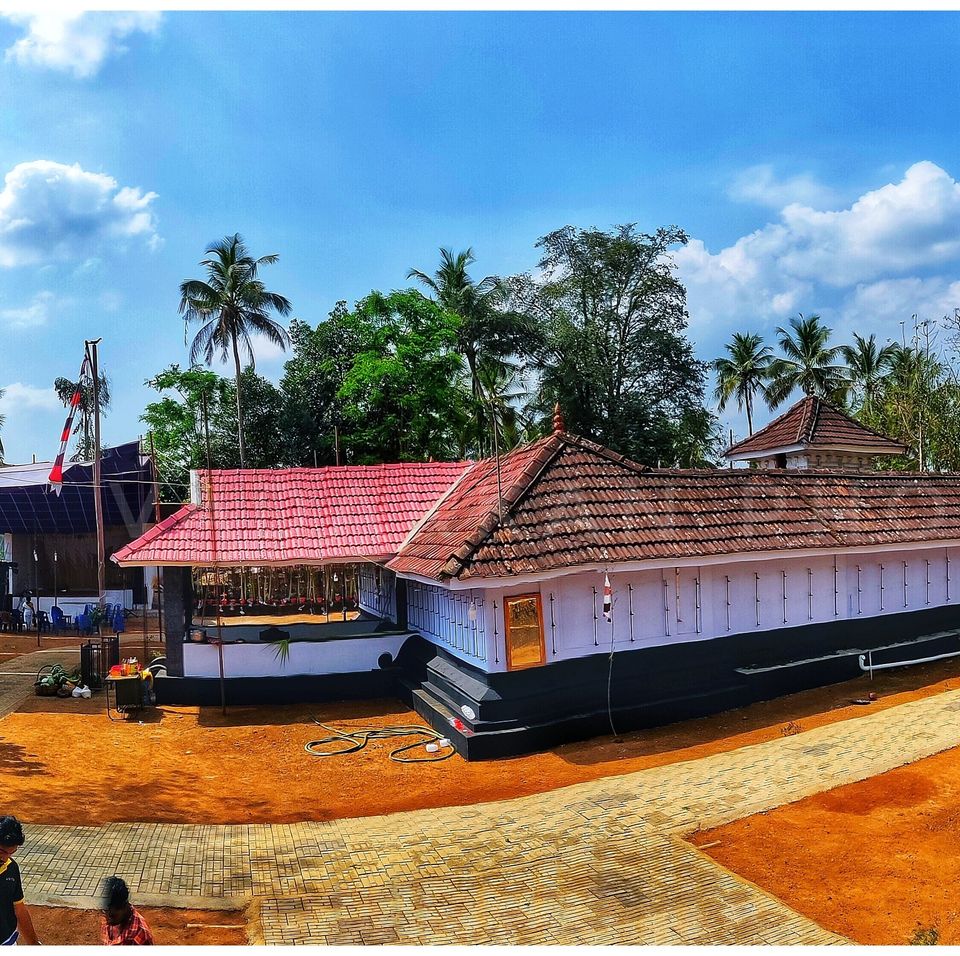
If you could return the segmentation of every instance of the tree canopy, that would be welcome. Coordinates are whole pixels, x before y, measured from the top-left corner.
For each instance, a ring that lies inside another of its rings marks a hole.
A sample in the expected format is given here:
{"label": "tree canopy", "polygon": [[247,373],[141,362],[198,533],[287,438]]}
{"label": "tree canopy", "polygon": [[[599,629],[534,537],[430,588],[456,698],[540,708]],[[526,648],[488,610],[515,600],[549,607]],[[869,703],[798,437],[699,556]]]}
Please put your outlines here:
{"label": "tree canopy", "polygon": [[187,325],[195,321],[201,323],[190,350],[190,362],[195,365],[202,360],[209,366],[218,354],[225,363],[232,354],[235,370],[235,396],[239,467],[246,466],[242,379],[241,351],[245,352],[250,366],[256,364],[251,336],[259,335],[283,349],[290,343],[286,329],[272,318],[273,312],[283,317],[291,312],[291,303],[281,294],[267,290],[258,273],[262,266],[276,263],[279,257],[275,254],[254,258],[238,233],[212,244],[206,251],[207,257],[200,262],[207,272],[206,280],[185,280],[180,287],[180,311]]}
{"label": "tree canopy", "polygon": [[510,281],[514,307],[534,319],[539,333],[533,364],[538,378],[535,405],[545,427],[555,403],[559,403],[569,429],[646,464],[675,464],[689,457],[691,445],[715,446],[715,420],[703,406],[707,366],[696,358],[686,334],[688,320],[685,290],[676,275],[670,249],[687,241],[686,233],[675,227],[663,227],[647,235],[628,223],[609,232],[564,227],[539,239],[541,276],[521,275]]}

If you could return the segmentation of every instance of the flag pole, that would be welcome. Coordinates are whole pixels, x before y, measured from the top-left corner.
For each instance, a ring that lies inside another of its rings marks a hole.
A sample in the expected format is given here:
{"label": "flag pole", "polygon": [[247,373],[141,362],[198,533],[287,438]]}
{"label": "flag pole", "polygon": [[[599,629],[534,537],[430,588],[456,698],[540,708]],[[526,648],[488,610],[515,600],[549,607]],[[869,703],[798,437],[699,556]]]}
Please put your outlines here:
{"label": "flag pole", "polygon": [[216,641],[218,653],[221,710],[223,717],[227,714],[223,646],[222,617],[220,599],[220,571],[218,557],[215,514],[214,513],[214,495],[212,473],[211,452],[208,417],[208,405],[206,391],[202,395],[202,408],[206,453],[207,475],[207,501],[210,523],[213,564],[216,586],[216,621],[217,637]]}
{"label": "flag pole", "polygon": [[93,484],[97,537],[98,581],[99,605],[102,609],[105,602],[105,551],[101,475],[101,446],[100,423],[99,388],[98,346],[102,339],[86,340],[85,345],[90,357],[93,381],[94,445]]}

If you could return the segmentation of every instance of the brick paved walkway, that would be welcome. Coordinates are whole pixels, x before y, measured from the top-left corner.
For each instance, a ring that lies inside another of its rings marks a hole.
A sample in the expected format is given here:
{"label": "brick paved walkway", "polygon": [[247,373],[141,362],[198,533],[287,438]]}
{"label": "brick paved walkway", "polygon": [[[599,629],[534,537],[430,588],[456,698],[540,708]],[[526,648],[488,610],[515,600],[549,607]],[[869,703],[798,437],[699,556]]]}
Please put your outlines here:
{"label": "brick paved walkway", "polygon": [[65,667],[69,668],[79,663],[79,652],[76,648],[44,649],[16,657],[0,663],[0,718],[20,707],[24,700],[35,692],[33,686],[37,671],[45,664],[62,663]]}
{"label": "brick paved walkway", "polygon": [[101,876],[115,872],[125,876],[140,903],[222,907],[255,898],[260,904],[262,941],[273,943],[423,942],[428,943],[828,943],[841,941],[714,863],[681,838],[696,829],[725,823],[841,784],[860,780],[960,744],[960,691],[952,691],[851,720],[715,756],[583,784],[535,796],[470,807],[435,809],[362,819],[288,825],[208,826],[137,824],[83,828],[32,825],[20,860],[27,877],[28,900],[79,903],[95,897]]}

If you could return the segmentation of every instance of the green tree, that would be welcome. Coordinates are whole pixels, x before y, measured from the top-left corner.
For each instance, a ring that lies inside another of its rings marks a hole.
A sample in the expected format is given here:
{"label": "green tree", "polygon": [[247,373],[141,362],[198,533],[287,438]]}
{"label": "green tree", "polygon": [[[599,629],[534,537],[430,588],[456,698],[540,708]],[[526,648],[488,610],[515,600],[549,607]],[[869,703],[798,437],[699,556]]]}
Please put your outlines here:
{"label": "green tree", "polygon": [[782,405],[796,388],[808,396],[816,396],[837,404],[844,403],[849,384],[844,366],[836,363],[841,354],[841,347],[828,345],[832,330],[821,323],[820,316],[814,314],[805,319],[801,313],[798,318],[790,319],[789,329],[778,328],[778,342],[782,355],[773,359],[769,365],[770,383],[767,388],[767,399],[772,408]]}
{"label": "green tree", "polygon": [[[74,421],[73,435],[80,435],[74,454],[70,460],[75,461],[90,461],[95,453],[92,425],[94,412],[94,391],[92,378],[83,380],[80,384],[80,403],[78,407],[78,418]],[[57,377],[53,383],[59,400],[68,408],[78,387],[78,383],[64,377]],[[100,372],[97,393],[97,401],[102,417],[110,407],[111,399],[109,382],[105,374]]]}
{"label": "green tree", "polygon": [[769,346],[764,345],[762,337],[758,333],[733,333],[732,341],[725,346],[728,356],[718,358],[712,363],[717,379],[715,394],[719,410],[723,411],[728,401],[735,396],[739,410],[746,412],[749,434],[753,434],[753,400],[758,393],[765,394],[768,381],[772,352]]}
{"label": "green tree", "polygon": [[906,454],[893,462],[894,467],[910,470],[960,470],[960,386],[941,357],[916,347],[895,344],[888,373],[883,379],[879,393],[869,409],[861,409],[860,417],[867,425],[907,446]]}
{"label": "green tree", "polygon": [[606,232],[565,227],[539,239],[541,277],[518,276],[509,281],[515,307],[535,320],[542,340],[535,359],[539,387],[531,409],[548,428],[554,402],[559,402],[569,430],[591,438],[644,463],[676,463],[676,441],[685,412],[702,409],[707,366],[696,359],[686,335],[687,321],[685,290],[675,274],[670,248],[688,241],[684,232],[676,227],[661,228],[652,234],[642,234],[631,223]]}
{"label": "green tree", "polygon": [[363,299],[345,320],[362,346],[355,356],[338,392],[345,422],[344,445],[351,460],[357,463],[410,460],[445,459],[459,456],[458,439],[469,416],[469,396],[463,384],[462,360],[456,349],[459,318],[413,289],[384,294],[375,291]]}
{"label": "green tree", "polygon": [[240,351],[244,349],[251,367],[255,363],[251,335],[258,334],[284,349],[290,340],[286,329],[271,317],[272,312],[284,317],[290,313],[291,304],[284,296],[267,290],[258,275],[262,266],[276,263],[279,257],[273,254],[253,259],[240,235],[236,234],[219,240],[206,250],[207,258],[199,262],[207,271],[206,280],[185,280],[180,287],[180,311],[188,325],[195,320],[202,323],[190,349],[191,364],[198,364],[201,358],[210,366],[217,352],[225,363],[232,352],[235,369],[236,415],[240,467],[246,466]]}
{"label": "green tree", "polygon": [[490,451],[503,451],[512,449],[531,438],[531,424],[521,409],[521,404],[530,394],[522,382],[522,370],[519,364],[504,360],[482,360],[478,366],[476,374],[477,399],[481,404],[484,415],[483,424],[485,430],[489,432],[489,445],[493,446]]}
{"label": "green tree", "polygon": [[185,370],[174,363],[144,383],[162,395],[158,401],[147,404],[141,417],[152,437],[156,454],[162,500],[183,502],[189,494],[189,471],[206,467],[207,462],[204,431],[203,406],[206,397],[208,422],[211,432],[211,465],[218,468],[226,466],[224,443],[217,440],[216,422],[222,421],[224,409],[229,406],[230,395],[227,381],[211,371],[195,366]]}
{"label": "green tree", "polygon": [[536,348],[538,339],[536,327],[526,315],[508,307],[510,291],[507,283],[495,276],[488,276],[476,283],[469,274],[468,268],[476,260],[471,248],[453,254],[451,249],[440,248],[440,265],[432,275],[417,269],[409,269],[407,277],[420,281],[433,301],[460,319],[455,347],[465,360],[471,393],[475,403],[476,433],[469,444],[475,444],[477,453],[492,452],[492,440],[489,435],[489,401],[483,390],[483,376],[510,376]]}
{"label": "green tree", "polygon": [[855,394],[858,407],[869,415],[882,389],[884,380],[889,372],[897,351],[897,345],[891,344],[881,347],[876,343],[876,337],[873,333],[866,339],[858,333],[854,333],[854,345],[841,345],[841,353],[849,369],[849,381],[851,389]]}
{"label": "green tree", "polygon": [[724,442],[715,416],[705,408],[690,407],[683,411],[678,424],[673,433],[673,453],[670,459],[679,467],[688,468],[709,468],[716,467],[720,460]]}
{"label": "green tree", "polygon": [[220,449],[219,458],[223,463],[222,467],[273,468],[290,465],[287,455],[288,442],[284,430],[285,401],[282,392],[273,383],[256,373],[253,368],[246,367],[241,374],[241,383],[244,400],[245,465],[241,465],[236,444],[232,440],[238,429],[236,414],[236,385],[231,381],[226,383],[225,391],[226,399],[222,406],[215,432]]}
{"label": "green tree", "polygon": [[344,302],[338,302],[326,320],[314,327],[296,319],[290,324],[291,357],[285,364],[280,386],[284,401],[283,430],[286,447],[285,457],[292,466],[307,466],[333,464],[336,460],[336,435],[344,429],[344,403],[339,394],[356,355],[366,349],[372,333],[368,326],[355,320]]}

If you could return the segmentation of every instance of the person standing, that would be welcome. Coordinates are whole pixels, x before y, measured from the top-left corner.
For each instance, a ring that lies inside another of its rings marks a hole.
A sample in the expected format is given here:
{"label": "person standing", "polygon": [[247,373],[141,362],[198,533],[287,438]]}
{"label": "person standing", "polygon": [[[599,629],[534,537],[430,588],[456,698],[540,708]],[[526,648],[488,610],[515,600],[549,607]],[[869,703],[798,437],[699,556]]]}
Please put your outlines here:
{"label": "person standing", "polygon": [[20,942],[30,945],[38,945],[39,941],[28,909],[25,903],[19,867],[12,857],[25,841],[22,826],[15,816],[0,816],[0,945],[14,945]]}
{"label": "person standing", "polygon": [[101,945],[154,945],[154,939],[150,929],[139,913],[129,902],[129,889],[124,880],[116,875],[104,879],[102,894]]}

